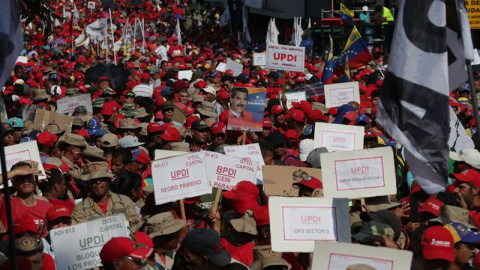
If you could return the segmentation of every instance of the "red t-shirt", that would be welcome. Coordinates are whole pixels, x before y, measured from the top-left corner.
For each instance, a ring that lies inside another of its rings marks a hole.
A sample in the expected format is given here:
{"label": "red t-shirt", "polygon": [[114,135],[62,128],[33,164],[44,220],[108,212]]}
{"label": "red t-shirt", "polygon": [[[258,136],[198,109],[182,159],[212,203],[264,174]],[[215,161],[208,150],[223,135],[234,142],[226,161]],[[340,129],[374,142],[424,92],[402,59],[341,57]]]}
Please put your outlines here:
{"label": "red t-shirt", "polygon": [[[178,45],[176,46],[170,46],[169,50],[169,54],[173,57],[171,58],[179,57],[183,57],[184,52],[183,51],[183,47]],[[176,56],[174,55],[179,55],[177,54],[182,54],[182,56]]]}
{"label": "red t-shirt", "polygon": [[44,253],[43,266],[42,270],[56,270],[55,262],[52,256],[46,253]]}
{"label": "red t-shirt", "polygon": [[106,214],[108,206],[108,200],[103,204],[97,203],[102,211]]}
{"label": "red t-shirt", "polygon": [[246,110],[244,110],[240,116],[241,117],[236,117],[232,112],[230,109],[228,112],[228,126],[234,127],[241,130],[246,130],[250,129],[255,122],[252,113],[251,113]]}
{"label": "red t-shirt", "polygon": [[68,198],[68,199],[64,201],[65,200],[53,199],[48,199],[48,200],[52,205],[57,206],[65,207],[72,211],[75,205],[74,201],[72,199]]}
{"label": "red t-shirt", "polygon": [[[46,201],[41,200],[36,198],[36,205],[32,207],[27,206],[23,205],[17,197],[11,195],[11,201],[12,217],[13,221],[19,218],[28,213],[32,216],[35,222],[39,228],[45,227],[46,223],[46,216],[47,212],[52,206],[52,204]],[[2,199],[2,204],[0,210],[0,218],[6,230],[8,231],[7,217],[6,212],[6,207],[4,199]]]}

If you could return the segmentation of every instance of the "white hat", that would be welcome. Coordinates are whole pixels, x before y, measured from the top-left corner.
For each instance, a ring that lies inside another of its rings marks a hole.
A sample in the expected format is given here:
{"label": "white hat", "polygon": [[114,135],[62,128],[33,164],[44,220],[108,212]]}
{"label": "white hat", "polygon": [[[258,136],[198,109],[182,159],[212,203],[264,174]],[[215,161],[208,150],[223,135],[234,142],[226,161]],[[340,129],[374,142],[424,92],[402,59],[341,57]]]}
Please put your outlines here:
{"label": "white hat", "polygon": [[314,150],[314,141],[311,139],[305,139],[301,141],[299,145],[299,156],[301,161],[306,161],[308,156],[310,152]]}
{"label": "white hat", "polygon": [[136,136],[132,136],[128,135],[119,140],[119,143],[122,148],[127,148],[139,146],[144,144],[143,142],[139,142],[137,137]]}
{"label": "white hat", "polygon": [[467,148],[457,152],[450,152],[449,155],[452,160],[459,161],[463,161],[470,165],[471,166],[477,169],[480,169],[480,152],[476,149],[471,148]]}
{"label": "white hat", "polygon": [[369,8],[368,10],[368,6],[364,6],[363,5],[362,10],[368,12]]}
{"label": "white hat", "polygon": [[216,95],[216,90],[213,86],[209,85],[204,88],[203,89],[205,92],[210,93]]}

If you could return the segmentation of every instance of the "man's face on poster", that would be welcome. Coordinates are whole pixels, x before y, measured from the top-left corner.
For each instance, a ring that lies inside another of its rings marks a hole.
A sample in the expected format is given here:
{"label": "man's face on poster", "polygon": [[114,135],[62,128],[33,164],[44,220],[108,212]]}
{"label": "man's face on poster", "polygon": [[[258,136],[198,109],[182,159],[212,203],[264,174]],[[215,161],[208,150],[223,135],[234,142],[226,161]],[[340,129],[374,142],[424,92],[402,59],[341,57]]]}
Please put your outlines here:
{"label": "man's face on poster", "polygon": [[230,109],[237,113],[242,113],[244,110],[247,104],[247,93],[243,92],[237,91],[234,96],[230,99]]}

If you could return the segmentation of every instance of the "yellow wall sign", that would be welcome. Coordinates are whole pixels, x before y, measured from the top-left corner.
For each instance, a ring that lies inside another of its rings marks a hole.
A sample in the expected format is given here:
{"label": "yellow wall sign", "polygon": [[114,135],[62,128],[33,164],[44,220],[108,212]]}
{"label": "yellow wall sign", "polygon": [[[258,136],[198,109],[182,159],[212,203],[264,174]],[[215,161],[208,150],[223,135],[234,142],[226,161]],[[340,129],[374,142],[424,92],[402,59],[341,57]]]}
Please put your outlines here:
{"label": "yellow wall sign", "polygon": [[480,1],[478,0],[466,0],[465,2],[466,8],[468,15],[471,29],[480,29]]}

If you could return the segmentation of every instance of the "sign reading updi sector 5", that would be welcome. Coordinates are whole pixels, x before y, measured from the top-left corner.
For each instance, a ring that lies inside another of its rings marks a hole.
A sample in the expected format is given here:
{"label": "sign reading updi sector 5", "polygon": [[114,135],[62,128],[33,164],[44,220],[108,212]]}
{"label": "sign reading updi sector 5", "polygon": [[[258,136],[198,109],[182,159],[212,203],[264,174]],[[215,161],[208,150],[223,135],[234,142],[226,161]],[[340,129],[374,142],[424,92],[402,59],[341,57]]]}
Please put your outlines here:
{"label": "sign reading updi sector 5", "polygon": [[246,180],[256,184],[255,180],[258,166],[258,163],[250,160],[227,156],[219,153],[211,152],[206,151],[205,156],[206,175],[209,182],[210,186],[225,190],[231,190],[236,186],[238,182]]}
{"label": "sign reading updi sector 5", "polygon": [[302,197],[303,198],[289,197],[270,197],[269,202],[270,224],[276,224],[270,227],[271,233],[272,250],[284,252],[313,252],[315,241],[351,242],[348,208],[348,200],[344,198],[338,199]]}
{"label": "sign reading updi sector 5", "polygon": [[157,205],[182,199],[211,193],[211,187],[206,179],[204,153],[192,153],[194,154],[185,155],[159,160],[153,161],[151,165],[154,185],[155,197],[155,201]]}
{"label": "sign reading updi sector 5", "polygon": [[267,68],[272,69],[303,72],[304,71],[305,49],[304,47],[300,47],[283,45],[268,43],[267,45],[267,49],[266,64]]}

